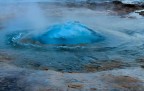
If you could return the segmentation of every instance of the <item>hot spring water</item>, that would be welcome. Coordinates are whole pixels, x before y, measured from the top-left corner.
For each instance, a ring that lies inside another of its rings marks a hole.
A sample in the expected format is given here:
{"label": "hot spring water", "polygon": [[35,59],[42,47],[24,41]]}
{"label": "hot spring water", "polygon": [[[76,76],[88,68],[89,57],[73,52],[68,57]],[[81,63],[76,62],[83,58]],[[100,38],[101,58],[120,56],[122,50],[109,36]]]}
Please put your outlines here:
{"label": "hot spring water", "polygon": [[[130,63],[134,62],[137,57],[143,56],[143,38],[144,26],[143,18],[139,19],[135,19],[121,18],[118,16],[111,16],[107,14],[107,11],[96,11],[84,8],[69,8],[64,6],[48,5],[44,7],[40,4],[36,4],[32,3],[25,6],[25,4],[19,4],[18,6],[9,4],[4,5],[8,11],[2,14],[3,18],[0,18],[3,27],[0,31],[2,35],[0,40],[1,42],[1,51],[4,51],[12,55],[15,59],[9,64],[15,65],[21,67],[33,69],[37,69],[39,70],[45,68],[65,72],[86,72],[84,67],[88,64],[99,63],[96,65],[100,66],[101,62],[115,60],[119,60]],[[12,14],[14,16],[8,16]]]}

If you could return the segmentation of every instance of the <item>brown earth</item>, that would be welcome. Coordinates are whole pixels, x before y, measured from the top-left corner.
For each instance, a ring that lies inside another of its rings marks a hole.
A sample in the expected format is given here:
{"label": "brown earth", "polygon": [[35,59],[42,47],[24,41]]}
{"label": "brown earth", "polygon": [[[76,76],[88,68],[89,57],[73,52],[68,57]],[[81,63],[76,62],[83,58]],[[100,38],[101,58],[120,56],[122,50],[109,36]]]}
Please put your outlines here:
{"label": "brown earth", "polygon": [[12,57],[6,53],[0,53],[0,62],[9,62],[14,59],[12,58],[14,57]]}
{"label": "brown earth", "polygon": [[128,66],[126,67],[130,66],[126,63],[122,63],[124,62],[118,61],[113,60],[111,61],[97,62],[90,64],[85,65],[85,69],[88,73],[89,72],[102,71],[115,69],[118,68],[122,68]]}
{"label": "brown earth", "polygon": [[104,79],[105,80],[107,80],[110,87],[111,86],[113,87],[111,88],[119,89],[121,91],[121,90],[124,91],[143,91],[144,87],[142,84],[143,84],[143,82],[136,78],[135,78],[128,76],[119,76],[107,75],[109,76],[105,76]]}

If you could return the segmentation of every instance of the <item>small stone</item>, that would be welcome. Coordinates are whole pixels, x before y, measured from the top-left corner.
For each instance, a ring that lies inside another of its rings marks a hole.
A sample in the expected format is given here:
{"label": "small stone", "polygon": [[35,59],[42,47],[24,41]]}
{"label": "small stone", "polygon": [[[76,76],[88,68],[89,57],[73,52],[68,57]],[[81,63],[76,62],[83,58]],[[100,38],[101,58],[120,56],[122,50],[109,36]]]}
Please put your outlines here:
{"label": "small stone", "polygon": [[97,91],[97,88],[90,88],[90,91]]}
{"label": "small stone", "polygon": [[40,67],[40,70],[45,70],[46,71],[50,69],[47,67]]}
{"label": "small stone", "polygon": [[141,68],[144,68],[144,65],[141,65]]}
{"label": "small stone", "polygon": [[140,11],[142,12],[139,12],[139,16],[140,15],[144,16],[144,11]]}
{"label": "small stone", "polygon": [[79,89],[83,88],[83,85],[81,84],[69,84],[68,87],[70,88]]}

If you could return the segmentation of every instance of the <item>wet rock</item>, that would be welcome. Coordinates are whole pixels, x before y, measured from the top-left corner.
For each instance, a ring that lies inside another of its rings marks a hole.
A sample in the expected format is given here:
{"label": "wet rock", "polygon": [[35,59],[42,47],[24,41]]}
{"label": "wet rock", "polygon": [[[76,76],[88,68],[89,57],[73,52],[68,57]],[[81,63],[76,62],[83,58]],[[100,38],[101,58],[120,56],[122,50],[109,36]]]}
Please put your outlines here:
{"label": "wet rock", "polygon": [[139,10],[144,8],[140,5],[138,4],[125,4],[120,1],[113,1],[113,6],[114,6],[113,10],[116,12],[118,13],[116,14],[122,15],[130,13],[136,11],[134,10]]}
{"label": "wet rock", "polygon": [[[46,62],[46,65],[45,63],[33,60],[27,60],[19,64],[18,62],[18,64],[16,63],[15,65],[26,68],[37,70],[41,70],[45,71],[49,70],[53,70],[61,72],[76,73],[91,72],[100,71],[104,71],[116,69],[120,69],[125,67],[129,67],[132,65],[121,61],[109,60],[92,60],[94,61],[88,60],[90,61],[86,60],[81,60],[83,61],[82,63],[80,59],[79,61],[75,60],[70,60],[70,62],[66,63],[65,61],[63,62],[57,62],[51,65],[51,64],[48,63],[50,62]],[[88,62],[84,63],[83,62],[87,61]]]}
{"label": "wet rock", "polygon": [[118,0],[107,2],[100,2],[102,3],[98,2],[100,3],[92,1],[90,0],[91,1],[87,1],[85,5],[82,6],[95,10],[96,9],[108,10],[112,10],[113,11],[109,12],[110,14],[123,15],[128,14],[137,10],[139,10],[144,9],[144,5],[143,4],[135,3],[129,3],[131,4],[124,3],[121,1],[116,1]]}
{"label": "wet rock", "polygon": [[46,66],[43,66],[38,69],[43,70],[45,70],[46,71],[50,69]]}
{"label": "wet rock", "polygon": [[81,84],[69,84],[68,87],[70,88],[79,89],[83,88],[83,85]]}
{"label": "wet rock", "polygon": [[137,62],[140,63],[144,63],[144,58],[140,58],[136,59]]}
{"label": "wet rock", "polygon": [[105,1],[101,2],[97,2],[94,0],[88,0],[84,2],[80,2],[78,5],[76,2],[70,3],[69,2],[67,6],[72,7],[84,7],[94,10],[98,9],[105,10],[111,10],[115,12],[115,13],[112,13],[115,14],[116,12],[117,15],[123,15],[128,14],[135,11],[135,10],[139,10],[144,9],[144,4],[142,3],[124,3],[121,1],[116,0],[107,2]]}
{"label": "wet rock", "polygon": [[16,78],[10,77],[6,77],[4,78],[0,78],[0,91],[24,91],[24,87],[20,86],[19,85],[17,82],[19,79],[15,77]]}
{"label": "wet rock", "polygon": [[144,65],[141,65],[141,68],[144,68]]}
{"label": "wet rock", "polygon": [[90,91],[97,91],[97,88],[90,88]]}
{"label": "wet rock", "polygon": [[13,60],[13,58],[9,55],[5,53],[0,53],[0,62],[9,62]]}
{"label": "wet rock", "polygon": [[107,81],[110,83],[108,84],[114,88],[125,91],[143,91],[144,87],[142,84],[143,84],[142,81],[139,80],[139,79],[128,76],[115,76],[109,75],[109,76],[105,78],[110,81]]}
{"label": "wet rock", "polygon": [[138,13],[141,15],[144,16],[144,11],[142,11]]}
{"label": "wet rock", "polygon": [[116,5],[123,4],[121,1],[113,1],[112,3]]}
{"label": "wet rock", "polygon": [[85,65],[85,70],[88,72],[101,71],[110,70],[120,68],[122,68],[130,65],[126,64],[128,63],[124,63],[120,61],[104,61],[102,62],[96,62],[89,64]]}
{"label": "wet rock", "polygon": [[139,58],[137,59],[136,60],[136,61],[142,69],[143,67],[144,69],[144,58]]}

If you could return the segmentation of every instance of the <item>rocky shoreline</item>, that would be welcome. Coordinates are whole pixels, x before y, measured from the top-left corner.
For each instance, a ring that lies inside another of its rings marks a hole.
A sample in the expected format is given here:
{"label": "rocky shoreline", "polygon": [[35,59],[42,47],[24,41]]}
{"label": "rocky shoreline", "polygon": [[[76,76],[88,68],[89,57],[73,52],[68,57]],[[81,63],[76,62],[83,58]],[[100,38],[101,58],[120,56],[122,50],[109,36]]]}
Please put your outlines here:
{"label": "rocky shoreline", "polygon": [[[144,3],[137,3],[139,4],[135,3],[137,4],[134,3],[130,4],[124,3],[121,1],[116,1],[102,2],[100,3],[94,2],[90,0],[91,1],[87,0],[89,1],[83,2],[78,3],[78,4],[74,2],[72,3],[67,3],[66,6],[71,7],[85,7],[93,10],[102,9],[107,10],[111,10],[115,12],[113,13],[116,13],[118,15],[125,15],[133,12],[137,10],[143,10],[144,8]],[[136,12],[140,14],[138,15],[140,15],[144,16],[144,12],[142,11],[140,12]]]}

